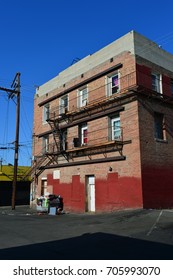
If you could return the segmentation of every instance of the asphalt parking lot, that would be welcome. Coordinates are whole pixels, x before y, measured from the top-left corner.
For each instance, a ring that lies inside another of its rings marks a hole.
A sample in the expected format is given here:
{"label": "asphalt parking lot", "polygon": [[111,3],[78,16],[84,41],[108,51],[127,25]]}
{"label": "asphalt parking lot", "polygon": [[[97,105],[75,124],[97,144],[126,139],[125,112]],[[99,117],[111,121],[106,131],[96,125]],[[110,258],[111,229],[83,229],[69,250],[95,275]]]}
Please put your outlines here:
{"label": "asphalt parking lot", "polygon": [[46,215],[40,215],[26,207],[19,207],[11,211],[7,208],[0,208],[0,260],[17,260],[21,259],[26,260],[30,259],[33,260],[49,259],[74,260],[78,259],[83,260],[93,260],[110,259],[128,260],[138,259],[157,260],[173,259],[173,210],[145,210],[141,209],[137,210],[121,211],[105,214],[75,214],[71,213],[56,216]]}

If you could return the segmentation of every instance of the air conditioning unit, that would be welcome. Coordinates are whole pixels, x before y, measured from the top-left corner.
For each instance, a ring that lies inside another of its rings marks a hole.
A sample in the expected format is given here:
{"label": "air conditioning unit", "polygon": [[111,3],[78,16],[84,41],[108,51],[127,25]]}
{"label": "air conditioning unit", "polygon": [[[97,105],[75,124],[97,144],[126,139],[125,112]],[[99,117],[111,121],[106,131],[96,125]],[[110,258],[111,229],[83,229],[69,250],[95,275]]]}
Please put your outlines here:
{"label": "air conditioning unit", "polygon": [[74,147],[80,147],[80,139],[78,138],[73,138],[73,141]]}

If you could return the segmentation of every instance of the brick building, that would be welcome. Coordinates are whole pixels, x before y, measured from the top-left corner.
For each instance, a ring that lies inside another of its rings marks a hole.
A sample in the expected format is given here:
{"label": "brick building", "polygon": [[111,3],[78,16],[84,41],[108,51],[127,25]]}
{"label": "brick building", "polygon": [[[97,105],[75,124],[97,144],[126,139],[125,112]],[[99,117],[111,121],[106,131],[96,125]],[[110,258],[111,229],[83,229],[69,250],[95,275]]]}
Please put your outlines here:
{"label": "brick building", "polygon": [[117,209],[138,208],[167,208],[173,206],[173,100],[173,55],[162,49],[156,44],[136,32],[132,31],[95,53],[84,58],[63,71],[53,79],[38,88],[35,95],[34,111],[33,164],[32,170],[33,182],[32,191],[38,196],[46,192],[63,195],[66,210],[82,212],[87,211],[113,211]]}

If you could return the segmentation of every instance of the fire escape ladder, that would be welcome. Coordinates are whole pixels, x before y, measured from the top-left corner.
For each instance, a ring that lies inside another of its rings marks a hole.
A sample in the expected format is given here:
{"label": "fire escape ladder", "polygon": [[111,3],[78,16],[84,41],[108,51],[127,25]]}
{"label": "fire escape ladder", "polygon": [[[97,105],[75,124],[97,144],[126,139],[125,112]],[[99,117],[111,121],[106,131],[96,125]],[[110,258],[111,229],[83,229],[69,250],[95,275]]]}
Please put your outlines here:
{"label": "fire escape ladder", "polygon": [[64,151],[67,149],[65,149],[63,141],[64,141],[63,136],[63,134],[61,128],[59,126],[59,121],[55,119],[53,120],[49,120],[48,122],[52,130],[53,134],[54,143],[51,155],[50,152],[49,155],[50,157],[50,154],[53,158],[56,154],[60,154],[68,161],[69,161],[69,157],[67,153]]}
{"label": "fire escape ladder", "polygon": [[60,150],[60,130],[55,128],[54,128],[53,132],[53,136],[55,145],[55,149],[54,152],[59,152]]}
{"label": "fire escape ladder", "polygon": [[59,152],[60,148],[60,131],[59,124],[54,118],[53,120],[49,119],[48,122],[51,128],[53,136],[54,142],[52,150],[53,153]]}
{"label": "fire escape ladder", "polygon": [[45,170],[42,168],[41,168],[43,165],[44,162],[44,167],[46,167],[50,165],[51,163],[56,162],[55,158],[53,157],[49,157],[49,156],[45,154],[44,159],[45,159],[42,163],[41,165],[37,166],[37,168],[34,175],[37,177]]}
{"label": "fire escape ladder", "polygon": [[[38,175],[38,171],[41,165],[42,166],[46,161],[47,157],[46,155],[42,155],[44,156],[36,157],[38,158],[34,160],[33,164],[29,170],[25,174],[25,175],[20,179],[24,181],[30,176],[32,176],[31,180],[32,182],[34,178],[35,177],[31,175],[34,174],[37,176]],[[46,164],[47,166],[50,162],[50,159]]]}

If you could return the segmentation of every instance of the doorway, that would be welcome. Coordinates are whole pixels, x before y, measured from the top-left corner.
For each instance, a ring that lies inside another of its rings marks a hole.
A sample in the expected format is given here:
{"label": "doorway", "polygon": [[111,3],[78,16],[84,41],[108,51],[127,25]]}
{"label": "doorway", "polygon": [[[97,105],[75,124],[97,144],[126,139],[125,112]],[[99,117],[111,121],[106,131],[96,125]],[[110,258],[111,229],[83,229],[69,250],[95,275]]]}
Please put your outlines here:
{"label": "doorway", "polygon": [[86,212],[95,212],[95,176],[93,175],[90,175],[86,176]]}
{"label": "doorway", "polygon": [[46,179],[42,179],[41,182],[41,196],[44,196],[46,194],[47,190],[47,177]]}

